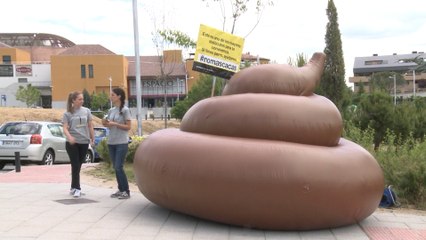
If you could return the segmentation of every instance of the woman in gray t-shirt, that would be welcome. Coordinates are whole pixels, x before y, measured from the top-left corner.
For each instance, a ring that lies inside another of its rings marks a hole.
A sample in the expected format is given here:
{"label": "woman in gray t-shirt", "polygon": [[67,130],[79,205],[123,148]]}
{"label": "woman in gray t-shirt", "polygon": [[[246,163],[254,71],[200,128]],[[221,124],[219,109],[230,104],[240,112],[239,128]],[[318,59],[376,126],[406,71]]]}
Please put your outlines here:
{"label": "woman in gray t-shirt", "polygon": [[91,113],[90,109],[83,107],[84,99],[82,92],[76,91],[69,94],[67,105],[67,110],[63,115],[63,129],[66,136],[66,150],[69,156],[71,164],[71,174],[72,176],[70,194],[76,197],[81,197],[80,176],[80,171],[88,150],[89,144],[94,145],[94,132]]}
{"label": "woman in gray t-shirt", "polygon": [[128,132],[131,128],[131,117],[129,108],[124,105],[126,98],[124,90],[120,88],[114,88],[111,93],[110,99],[114,106],[109,110],[107,115],[102,122],[104,126],[108,127],[110,131],[107,144],[113,168],[114,168],[118,185],[118,191],[110,195],[112,198],[125,199],[130,198],[130,194],[128,180],[123,167],[128,150],[128,141],[129,139]]}

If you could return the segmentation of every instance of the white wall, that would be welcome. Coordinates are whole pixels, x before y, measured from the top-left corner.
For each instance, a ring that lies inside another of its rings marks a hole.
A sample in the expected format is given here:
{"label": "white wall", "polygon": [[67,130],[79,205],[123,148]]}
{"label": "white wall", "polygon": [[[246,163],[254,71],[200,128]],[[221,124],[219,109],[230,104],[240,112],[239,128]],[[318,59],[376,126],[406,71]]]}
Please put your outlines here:
{"label": "white wall", "polygon": [[[14,77],[0,77],[0,95],[6,95],[6,101],[0,98],[0,105],[10,107],[26,107],[26,104],[20,101],[16,100],[16,93],[20,86],[24,86],[24,87],[28,84],[32,84],[32,86],[37,87],[50,87],[51,83],[51,64],[32,64],[32,76],[16,76],[16,65],[14,65]],[[27,83],[19,83],[18,80],[20,78],[27,78]],[[51,96],[51,90],[49,94]],[[43,92],[43,94],[47,94]]]}

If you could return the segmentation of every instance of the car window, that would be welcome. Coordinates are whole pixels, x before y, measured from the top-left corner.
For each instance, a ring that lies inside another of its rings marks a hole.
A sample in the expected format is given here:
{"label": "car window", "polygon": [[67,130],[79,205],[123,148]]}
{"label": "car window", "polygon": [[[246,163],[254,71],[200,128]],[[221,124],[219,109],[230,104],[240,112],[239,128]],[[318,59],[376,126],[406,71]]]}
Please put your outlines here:
{"label": "car window", "polygon": [[57,124],[50,124],[52,125],[48,125],[48,128],[52,135],[56,137],[66,138],[65,137],[65,135],[64,135],[62,126]]}
{"label": "car window", "polygon": [[106,137],[106,130],[104,129],[94,129],[95,137]]}
{"label": "car window", "polygon": [[37,123],[23,122],[10,122],[12,123],[8,123],[4,124],[0,130],[0,134],[5,134],[24,135],[39,134],[41,129],[41,125]]}

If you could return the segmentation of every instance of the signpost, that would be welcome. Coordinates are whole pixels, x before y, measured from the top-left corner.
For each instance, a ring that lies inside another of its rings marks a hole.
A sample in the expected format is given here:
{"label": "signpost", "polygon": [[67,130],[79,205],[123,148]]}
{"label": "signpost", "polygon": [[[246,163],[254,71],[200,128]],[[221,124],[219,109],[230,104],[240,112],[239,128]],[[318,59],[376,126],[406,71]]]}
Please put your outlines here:
{"label": "signpost", "polygon": [[196,71],[227,79],[231,78],[233,74],[239,71],[244,40],[243,38],[200,24],[200,28],[194,60],[193,70]]}

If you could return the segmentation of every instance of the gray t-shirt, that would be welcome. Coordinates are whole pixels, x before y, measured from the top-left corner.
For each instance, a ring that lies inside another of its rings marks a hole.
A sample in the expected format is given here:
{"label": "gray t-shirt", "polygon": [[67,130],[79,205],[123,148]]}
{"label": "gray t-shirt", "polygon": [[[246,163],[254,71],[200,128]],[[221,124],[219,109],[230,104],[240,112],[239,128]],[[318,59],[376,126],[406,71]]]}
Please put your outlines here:
{"label": "gray t-shirt", "polygon": [[[128,107],[124,106],[121,111],[121,114],[119,107],[114,107],[109,110],[107,116],[108,120],[116,122],[120,124],[126,124],[127,121],[131,120],[131,118],[130,111]],[[115,127],[110,127],[110,131],[108,139],[108,144],[110,145],[123,144],[127,144],[129,136],[128,135],[128,130],[126,130],[120,129],[114,126]]]}
{"label": "gray t-shirt", "polygon": [[86,144],[90,143],[90,134],[88,124],[88,122],[92,120],[91,110],[85,107],[80,107],[80,108],[74,111],[74,113],[68,112],[64,112],[62,122],[68,124],[69,126],[69,132],[75,139],[76,143],[82,144]]}

